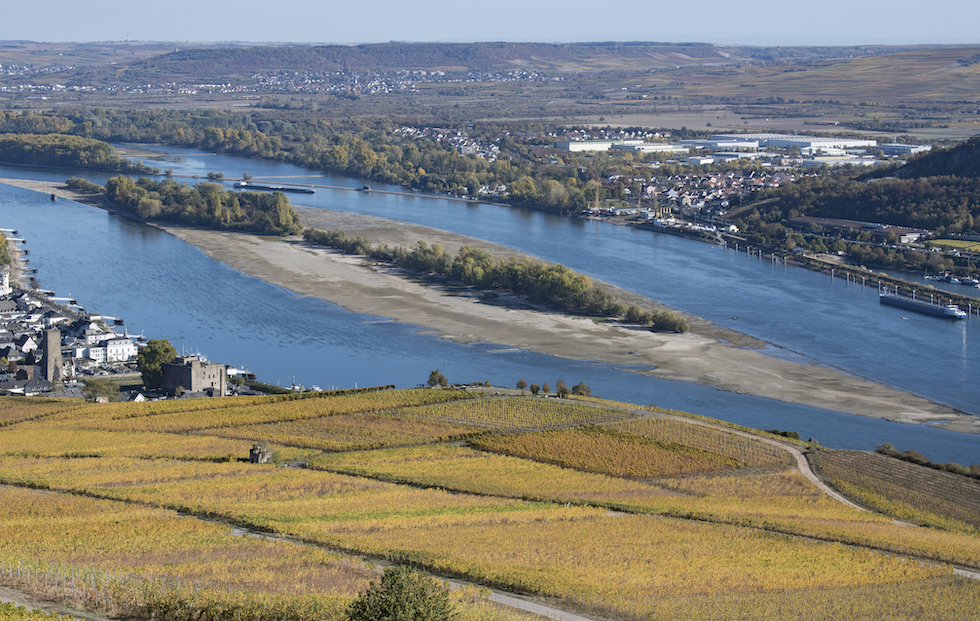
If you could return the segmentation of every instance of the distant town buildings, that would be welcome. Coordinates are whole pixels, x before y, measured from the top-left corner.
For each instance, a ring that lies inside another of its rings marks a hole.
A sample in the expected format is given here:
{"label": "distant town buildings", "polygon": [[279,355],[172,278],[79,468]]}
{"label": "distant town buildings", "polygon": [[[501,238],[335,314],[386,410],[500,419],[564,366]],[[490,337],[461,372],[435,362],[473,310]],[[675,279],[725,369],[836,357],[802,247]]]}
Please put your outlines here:
{"label": "distant town buildings", "polygon": [[[132,370],[141,342],[125,332],[121,334],[114,329],[122,320],[86,313],[77,307],[57,305],[48,297],[52,294],[34,289],[26,290],[12,284],[9,269],[0,272],[0,391],[27,396],[49,393],[66,397],[81,397],[80,388],[74,384],[78,375],[87,374],[106,374]],[[185,356],[164,367],[164,390],[172,396],[180,388],[188,396],[224,396],[227,385],[227,366],[209,362],[200,356]],[[126,399],[141,400],[147,398],[141,392],[120,396]]]}

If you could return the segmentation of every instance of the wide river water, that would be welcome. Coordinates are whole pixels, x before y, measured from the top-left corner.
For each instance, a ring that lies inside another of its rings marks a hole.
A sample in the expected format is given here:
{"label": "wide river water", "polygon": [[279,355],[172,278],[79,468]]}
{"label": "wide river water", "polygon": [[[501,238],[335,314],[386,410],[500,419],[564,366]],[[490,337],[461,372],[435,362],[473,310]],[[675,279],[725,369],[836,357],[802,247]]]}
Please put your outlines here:
{"label": "wide river water", "polygon": [[[833,447],[870,449],[883,442],[918,450],[935,461],[980,462],[980,437],[794,405],[648,377],[584,361],[572,361],[524,351],[495,352],[499,344],[460,345],[416,333],[419,328],[349,312],[328,302],[307,298],[232,270],[179,240],[152,227],[69,201],[51,202],[45,195],[0,185],[0,228],[16,228],[26,238],[42,287],[76,299],[90,311],[124,318],[129,331],[169,340],[180,350],[203,353],[211,360],[247,367],[269,383],[346,387],[388,384],[409,387],[425,381],[432,369],[439,369],[453,382],[485,381],[509,387],[522,377],[530,383],[586,382],[596,394],[609,398],[688,411],[759,428],[793,430]],[[802,362],[812,361],[906,390],[974,415],[980,415],[980,320],[949,321],[878,305],[877,290],[804,270],[778,265],[730,249],[667,235],[506,207],[425,197],[319,189],[315,195],[290,194],[295,204],[369,214],[444,229],[499,243],[552,261],[772,343],[769,354]],[[147,163],[202,178],[212,171],[234,180],[246,172],[261,180],[360,188],[360,180],[318,175],[293,166],[229,156],[182,151]],[[71,173],[0,167],[1,177],[63,181]],[[106,176],[77,173],[102,183]]]}

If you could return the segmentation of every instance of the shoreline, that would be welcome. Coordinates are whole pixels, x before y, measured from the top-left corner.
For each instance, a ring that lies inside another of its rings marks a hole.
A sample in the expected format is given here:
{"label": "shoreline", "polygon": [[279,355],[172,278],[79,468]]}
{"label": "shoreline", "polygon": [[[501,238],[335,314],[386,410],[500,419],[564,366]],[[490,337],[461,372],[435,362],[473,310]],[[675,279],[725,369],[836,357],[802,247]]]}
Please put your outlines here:
{"label": "shoreline", "polygon": [[[761,353],[770,343],[721,327],[704,319],[679,312],[691,324],[691,332],[682,335],[655,333],[635,325],[568,315],[533,307],[528,301],[502,293],[489,301],[482,291],[450,283],[429,283],[402,270],[293,239],[269,238],[243,233],[197,229],[180,225],[152,223],[157,227],[199,248],[210,257],[244,273],[303,295],[325,300],[351,311],[419,326],[420,332],[460,343],[487,342],[574,360],[593,361],[668,380],[687,381],[723,390],[852,414],[915,424],[926,424],[967,433],[980,433],[980,419],[912,394],[815,363],[799,364]],[[443,244],[452,255],[464,244],[479,247],[498,257],[529,256],[503,246],[436,229],[375,217],[294,205],[304,226],[341,230],[375,243],[409,247],[419,240]],[[1,183],[58,196],[132,217],[108,206],[102,196],[75,192],[58,183],[27,180],[0,179]],[[594,279],[595,283],[628,303],[659,310],[668,306]]]}

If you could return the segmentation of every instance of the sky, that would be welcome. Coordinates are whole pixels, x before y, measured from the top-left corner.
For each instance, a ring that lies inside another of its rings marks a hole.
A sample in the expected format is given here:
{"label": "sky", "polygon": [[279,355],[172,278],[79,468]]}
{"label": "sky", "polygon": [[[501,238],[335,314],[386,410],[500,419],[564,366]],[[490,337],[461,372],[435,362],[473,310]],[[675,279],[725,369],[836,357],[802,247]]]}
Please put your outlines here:
{"label": "sky", "polygon": [[0,40],[25,40],[51,42],[127,41],[276,42],[355,44],[393,41],[438,42],[509,41],[542,42],[628,41],[705,42],[723,44],[782,45],[937,44],[980,43],[980,2],[969,0],[831,0],[809,3],[768,0],[701,0],[693,3],[674,0],[496,0],[479,3],[455,0],[277,0],[271,3],[254,0],[169,0],[160,4],[122,0],[52,0],[29,2],[21,0],[5,6],[0,26]]}

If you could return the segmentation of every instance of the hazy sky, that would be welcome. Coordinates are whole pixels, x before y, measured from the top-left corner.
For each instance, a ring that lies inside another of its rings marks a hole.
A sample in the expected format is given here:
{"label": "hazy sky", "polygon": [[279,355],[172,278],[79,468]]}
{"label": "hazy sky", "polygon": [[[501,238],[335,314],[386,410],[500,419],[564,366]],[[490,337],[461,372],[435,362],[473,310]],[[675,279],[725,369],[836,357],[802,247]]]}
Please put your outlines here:
{"label": "hazy sky", "polygon": [[980,43],[980,2],[973,0],[826,0],[815,2],[791,2],[771,0],[699,0],[613,0],[606,2],[579,0],[492,0],[480,3],[443,0],[350,0],[346,1],[288,0],[261,2],[254,0],[171,0],[154,4],[129,0],[61,0],[33,1],[15,0],[4,8],[0,29],[0,39],[58,42],[77,41],[239,41],[344,43],[400,41],[515,41],[560,42],[629,40],[732,43],[767,45],[816,44],[841,45],[845,44]]}

